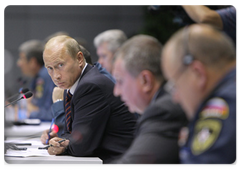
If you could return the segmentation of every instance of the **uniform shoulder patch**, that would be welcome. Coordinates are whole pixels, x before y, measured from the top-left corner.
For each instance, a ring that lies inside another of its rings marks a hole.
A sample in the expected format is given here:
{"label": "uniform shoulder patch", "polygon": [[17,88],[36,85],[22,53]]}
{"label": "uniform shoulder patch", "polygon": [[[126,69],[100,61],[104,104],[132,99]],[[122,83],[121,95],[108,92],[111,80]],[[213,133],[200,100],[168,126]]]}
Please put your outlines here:
{"label": "uniform shoulder patch", "polygon": [[222,124],[220,120],[212,119],[207,119],[205,120],[199,120],[196,124],[194,131],[194,135],[193,140],[191,147],[192,152],[194,155],[198,155],[206,151],[214,144],[217,139],[222,128]]}
{"label": "uniform shoulder patch", "polygon": [[200,119],[212,118],[216,118],[225,119],[229,116],[229,107],[227,103],[224,99],[216,97],[217,98],[213,98],[207,101],[207,103],[203,109],[200,113]]}
{"label": "uniform shoulder patch", "polygon": [[44,80],[42,78],[38,78],[36,82],[36,87],[35,91],[36,89],[36,95],[35,93],[36,98],[41,98],[43,96],[44,88]]}

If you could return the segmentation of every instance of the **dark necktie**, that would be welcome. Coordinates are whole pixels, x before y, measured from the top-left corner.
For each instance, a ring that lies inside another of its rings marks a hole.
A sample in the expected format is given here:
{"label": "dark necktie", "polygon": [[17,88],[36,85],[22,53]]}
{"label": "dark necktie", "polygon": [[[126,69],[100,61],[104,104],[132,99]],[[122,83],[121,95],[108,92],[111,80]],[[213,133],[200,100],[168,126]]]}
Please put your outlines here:
{"label": "dark necktie", "polygon": [[65,103],[65,117],[67,129],[71,134],[71,122],[72,124],[71,115],[71,102],[72,94],[70,92],[70,90],[69,90],[66,96]]}

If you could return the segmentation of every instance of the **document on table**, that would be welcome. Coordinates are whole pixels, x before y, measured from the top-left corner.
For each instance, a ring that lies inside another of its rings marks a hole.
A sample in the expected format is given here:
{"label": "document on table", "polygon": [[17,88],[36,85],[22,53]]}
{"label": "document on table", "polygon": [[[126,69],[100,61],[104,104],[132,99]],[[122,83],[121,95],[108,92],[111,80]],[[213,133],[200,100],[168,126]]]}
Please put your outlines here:
{"label": "document on table", "polygon": [[27,157],[43,157],[52,156],[48,154],[47,150],[40,150],[37,148],[26,148],[28,149],[23,151],[21,150],[22,151],[16,150],[10,150],[12,149],[7,150],[6,154],[4,155],[7,157],[24,157],[22,158]]}
{"label": "document on table", "polygon": [[9,138],[4,142],[7,143],[19,143],[17,144],[25,143],[29,143],[32,145],[30,146],[16,146],[20,148],[22,148],[23,147],[28,149],[26,150],[19,150],[7,149],[6,154],[5,152],[5,157],[43,157],[52,156],[48,154],[47,150],[42,150],[37,148],[39,147],[43,147],[48,145],[43,145],[40,140],[40,138],[33,138],[29,139],[19,138]]}

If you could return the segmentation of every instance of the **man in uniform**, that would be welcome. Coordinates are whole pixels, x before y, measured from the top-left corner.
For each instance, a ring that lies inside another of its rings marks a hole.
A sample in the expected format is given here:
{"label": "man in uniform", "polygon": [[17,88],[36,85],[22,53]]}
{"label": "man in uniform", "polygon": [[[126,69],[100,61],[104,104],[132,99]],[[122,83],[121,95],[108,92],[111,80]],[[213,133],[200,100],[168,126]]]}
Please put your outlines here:
{"label": "man in uniform", "polygon": [[37,40],[30,40],[21,44],[19,48],[19,58],[17,63],[18,67],[20,67],[21,70],[24,75],[32,78],[32,81],[30,85],[30,89],[33,93],[34,94],[32,98],[28,100],[28,106],[29,118],[37,118],[43,121],[51,121],[52,117],[51,111],[52,99],[52,93],[53,89],[55,86],[50,77],[45,67],[44,68],[43,55],[43,47],[44,47],[41,41]]}
{"label": "man in uniform", "polygon": [[189,133],[186,138],[180,153],[182,163],[233,163],[236,159],[236,60],[234,44],[228,36],[208,25],[200,24],[195,24],[181,30],[171,37],[163,49],[163,56],[162,65],[164,73],[170,82],[165,86],[172,94],[174,100],[182,105],[190,121],[188,128]]}

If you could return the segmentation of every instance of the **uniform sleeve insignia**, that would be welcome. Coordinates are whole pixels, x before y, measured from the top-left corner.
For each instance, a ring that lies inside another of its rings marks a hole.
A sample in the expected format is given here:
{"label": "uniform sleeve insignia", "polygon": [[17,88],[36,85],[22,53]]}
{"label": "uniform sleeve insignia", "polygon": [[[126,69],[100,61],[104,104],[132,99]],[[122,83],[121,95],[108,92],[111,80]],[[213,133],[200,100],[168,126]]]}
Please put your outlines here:
{"label": "uniform sleeve insignia", "polygon": [[43,96],[44,88],[44,80],[42,78],[38,78],[36,82],[36,95],[35,93],[36,98],[41,98]]}
{"label": "uniform sleeve insignia", "polygon": [[209,100],[206,105],[203,109],[200,114],[200,118],[204,119],[207,118],[215,118],[226,119],[229,115],[229,107],[226,101],[221,98],[213,98]]}
{"label": "uniform sleeve insignia", "polygon": [[220,132],[222,128],[222,124],[221,121],[212,119],[205,119],[207,120],[202,120],[198,121],[195,127],[194,136],[193,141],[191,147],[192,152],[194,155],[198,155],[204,152],[210,148],[215,142],[218,137]]}

